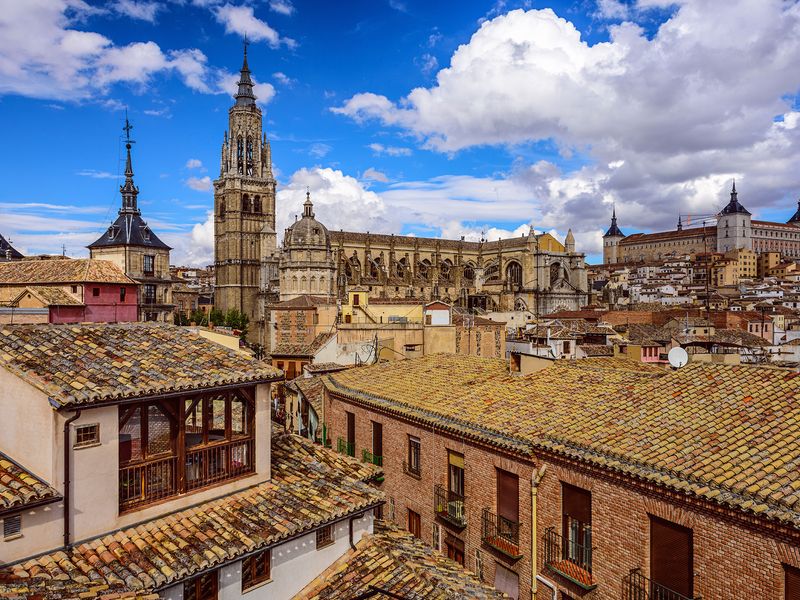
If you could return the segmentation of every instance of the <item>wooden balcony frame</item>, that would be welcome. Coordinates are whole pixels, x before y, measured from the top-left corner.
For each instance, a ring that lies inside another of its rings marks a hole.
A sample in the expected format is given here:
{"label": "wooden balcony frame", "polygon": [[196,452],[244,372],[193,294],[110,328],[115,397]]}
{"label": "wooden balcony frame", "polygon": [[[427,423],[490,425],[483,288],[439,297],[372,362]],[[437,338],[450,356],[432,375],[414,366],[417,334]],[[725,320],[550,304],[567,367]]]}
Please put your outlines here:
{"label": "wooden balcony frame", "polygon": [[[119,481],[119,509],[121,514],[240,478],[256,472],[255,386],[249,386],[230,390],[192,394],[169,400],[165,399],[141,402],[119,407],[119,432],[138,409],[139,420],[139,456],[132,459],[123,457],[123,446],[120,442]],[[150,406],[156,406],[170,422],[170,450],[148,455],[149,421],[147,417]],[[225,400],[224,432],[222,439],[209,439],[213,429],[211,405],[214,400]],[[243,423],[245,433],[233,432],[233,407],[235,401],[241,401],[246,408]],[[187,416],[202,402],[201,425],[194,424],[199,431],[187,431]],[[202,435],[198,443],[187,447],[187,435]]]}

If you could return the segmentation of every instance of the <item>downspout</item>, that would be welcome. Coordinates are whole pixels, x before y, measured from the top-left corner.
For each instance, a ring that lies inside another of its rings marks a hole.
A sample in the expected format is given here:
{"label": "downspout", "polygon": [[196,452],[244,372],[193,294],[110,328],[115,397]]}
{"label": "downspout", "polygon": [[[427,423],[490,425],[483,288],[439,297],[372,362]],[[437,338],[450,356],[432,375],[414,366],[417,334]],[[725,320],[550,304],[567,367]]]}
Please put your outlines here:
{"label": "downspout", "polygon": [[70,544],[70,505],[71,501],[70,486],[70,425],[81,416],[81,410],[77,409],[74,414],[65,421],[64,426],[63,438],[64,448],[64,483],[63,506],[63,517],[64,521],[63,525],[64,547],[67,548]]}
{"label": "downspout", "polygon": [[354,550],[356,550],[356,547],[354,543],[354,533],[353,522],[355,519],[359,519],[363,517],[364,513],[363,512],[359,514],[351,516],[349,520],[349,541],[350,547]]}
{"label": "downspout", "polygon": [[537,596],[537,572],[538,566],[537,537],[537,505],[538,487],[546,471],[546,465],[542,465],[538,470],[534,469],[531,480],[531,596],[532,600],[536,600]]}

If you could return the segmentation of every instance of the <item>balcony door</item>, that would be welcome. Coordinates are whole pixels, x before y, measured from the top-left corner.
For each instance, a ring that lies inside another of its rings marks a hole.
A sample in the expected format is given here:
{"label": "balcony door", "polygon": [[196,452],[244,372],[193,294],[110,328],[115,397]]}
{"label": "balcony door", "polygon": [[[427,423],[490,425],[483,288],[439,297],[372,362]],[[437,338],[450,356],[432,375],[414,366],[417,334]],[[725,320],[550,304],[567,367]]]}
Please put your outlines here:
{"label": "balcony door", "polygon": [[498,535],[507,539],[515,537],[516,526],[519,522],[519,479],[517,475],[501,469],[497,469],[497,498],[498,522]]}
{"label": "balcony door", "polygon": [[449,465],[448,490],[451,494],[462,497],[465,496],[464,460],[464,455],[449,451],[448,455]]}
{"label": "balcony door", "polygon": [[651,597],[655,600],[661,600],[675,597],[669,592],[676,592],[687,598],[691,598],[693,593],[693,541],[692,530],[671,522],[651,516],[650,521],[650,577],[652,584]]}
{"label": "balcony door", "polygon": [[591,520],[591,492],[562,482],[562,520],[563,558],[576,564],[591,573],[591,553],[592,543]]}

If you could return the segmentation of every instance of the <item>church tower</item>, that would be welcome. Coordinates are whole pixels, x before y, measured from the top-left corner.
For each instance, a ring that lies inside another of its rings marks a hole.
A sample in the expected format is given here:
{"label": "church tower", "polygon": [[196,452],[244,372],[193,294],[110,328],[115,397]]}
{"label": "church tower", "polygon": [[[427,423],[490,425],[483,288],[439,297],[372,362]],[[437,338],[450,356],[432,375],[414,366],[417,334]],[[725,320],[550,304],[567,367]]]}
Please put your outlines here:
{"label": "church tower", "polygon": [[752,236],[751,213],[739,202],[734,180],[729,202],[718,215],[717,228],[717,252],[725,252],[742,248],[752,250]]}
{"label": "church tower", "polygon": [[219,178],[214,181],[215,267],[215,307],[225,312],[234,308],[248,315],[250,322],[248,337],[250,341],[263,344],[265,316],[264,305],[270,294],[277,291],[277,272],[278,256],[275,229],[275,200],[276,184],[272,170],[270,145],[262,128],[262,113],[256,102],[247,57],[247,41],[245,41],[243,63],[234,104],[229,108],[229,123],[223,139]]}
{"label": "church tower", "polygon": [[610,227],[603,237],[603,264],[615,264],[620,262],[621,256],[619,244],[624,239],[624,235],[617,225],[617,220],[614,207],[612,214],[612,218]]}

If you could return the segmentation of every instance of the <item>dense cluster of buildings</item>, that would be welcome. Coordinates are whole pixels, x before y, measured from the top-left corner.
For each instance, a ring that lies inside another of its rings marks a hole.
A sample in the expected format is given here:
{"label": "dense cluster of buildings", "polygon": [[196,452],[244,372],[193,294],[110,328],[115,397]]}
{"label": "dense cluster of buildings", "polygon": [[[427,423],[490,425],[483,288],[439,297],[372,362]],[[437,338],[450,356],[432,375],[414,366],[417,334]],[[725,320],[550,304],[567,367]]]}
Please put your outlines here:
{"label": "dense cluster of buildings", "polygon": [[[0,598],[42,600],[69,598],[194,600],[375,599],[724,600],[746,596],[800,600],[800,403],[800,268],[800,209],[786,224],[752,220],[734,189],[714,225],[624,236],[614,214],[604,241],[604,264],[588,267],[569,232],[563,244],[548,233],[476,242],[329,230],[316,218],[310,191],[301,214],[277,242],[275,176],[246,54],[223,141],[219,177],[214,183],[215,262],[205,269],[170,266],[170,249],[146,224],[139,209],[128,134],[121,208],[115,221],[89,246],[90,258],[24,257],[0,236],[0,404],[7,410],[0,424]],[[247,316],[249,329],[220,328],[219,315]]]}

